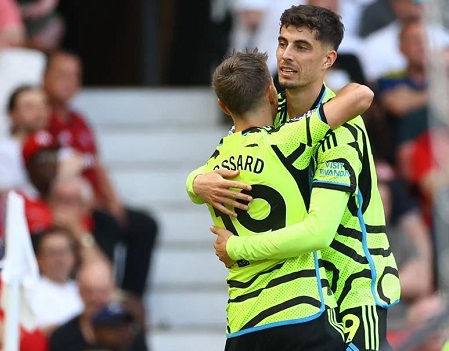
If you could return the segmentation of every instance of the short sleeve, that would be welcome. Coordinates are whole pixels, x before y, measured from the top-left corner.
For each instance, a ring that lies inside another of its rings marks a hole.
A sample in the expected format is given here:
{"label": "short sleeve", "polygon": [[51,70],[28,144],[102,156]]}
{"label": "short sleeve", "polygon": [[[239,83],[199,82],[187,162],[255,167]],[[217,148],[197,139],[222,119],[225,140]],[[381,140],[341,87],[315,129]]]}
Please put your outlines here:
{"label": "short sleeve", "polygon": [[325,138],[318,145],[315,157],[315,170],[313,180],[313,187],[319,187],[354,193],[358,185],[357,180],[362,168],[363,146],[364,133],[354,124],[346,124],[327,134]]}

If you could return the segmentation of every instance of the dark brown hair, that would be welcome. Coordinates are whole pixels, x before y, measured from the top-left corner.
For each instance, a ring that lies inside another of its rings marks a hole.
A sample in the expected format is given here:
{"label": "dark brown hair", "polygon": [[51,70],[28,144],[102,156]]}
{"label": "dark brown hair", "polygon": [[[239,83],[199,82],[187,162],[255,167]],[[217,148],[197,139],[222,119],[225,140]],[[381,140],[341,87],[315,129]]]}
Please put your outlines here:
{"label": "dark brown hair", "polygon": [[311,5],[299,5],[297,6],[293,6],[283,12],[280,19],[280,28],[292,25],[296,27],[301,27],[305,26],[314,31],[316,40],[322,43],[330,45],[335,50],[337,50],[344,36],[344,26],[339,15],[328,9],[323,7]]}
{"label": "dark brown hair", "polygon": [[217,96],[226,107],[234,114],[241,115],[255,108],[261,101],[265,95],[267,87],[271,84],[272,79],[267,64],[268,55],[255,49],[253,50],[239,51],[235,51],[229,56],[215,69],[212,80],[212,85]]}

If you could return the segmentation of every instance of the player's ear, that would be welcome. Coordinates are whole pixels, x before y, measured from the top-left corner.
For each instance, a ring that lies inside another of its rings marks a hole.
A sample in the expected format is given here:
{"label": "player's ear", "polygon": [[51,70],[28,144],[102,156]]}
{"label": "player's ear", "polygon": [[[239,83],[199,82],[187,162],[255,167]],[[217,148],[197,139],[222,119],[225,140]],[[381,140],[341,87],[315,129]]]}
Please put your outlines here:
{"label": "player's ear", "polygon": [[278,103],[277,92],[273,79],[272,78],[272,83],[268,86],[267,91],[268,96],[270,104],[270,105],[274,105]]}
{"label": "player's ear", "polygon": [[219,98],[217,101],[218,104],[221,109],[225,114],[230,116],[231,114],[227,107],[224,104]]}
{"label": "player's ear", "polygon": [[337,57],[337,52],[334,50],[328,50],[325,56],[323,64],[323,68],[326,69],[330,68],[334,63]]}

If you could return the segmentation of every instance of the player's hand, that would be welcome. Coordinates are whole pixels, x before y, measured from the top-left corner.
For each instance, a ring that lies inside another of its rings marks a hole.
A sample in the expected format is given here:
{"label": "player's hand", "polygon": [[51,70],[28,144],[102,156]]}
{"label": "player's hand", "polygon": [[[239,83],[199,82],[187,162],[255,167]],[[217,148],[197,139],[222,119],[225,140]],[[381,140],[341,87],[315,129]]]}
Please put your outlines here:
{"label": "player's hand", "polygon": [[234,171],[223,169],[218,169],[208,173],[198,175],[194,180],[193,189],[195,194],[224,214],[235,217],[237,216],[236,212],[225,207],[225,205],[243,210],[248,210],[248,205],[239,201],[248,202],[252,201],[252,197],[239,191],[242,190],[251,191],[251,186],[241,182],[225,179],[237,177],[240,171]]}
{"label": "player's hand", "polygon": [[231,232],[225,229],[216,227],[211,225],[210,230],[213,234],[217,235],[214,245],[215,253],[219,260],[224,263],[227,268],[231,267],[236,261],[230,258],[226,250],[226,245],[229,237],[233,235]]}

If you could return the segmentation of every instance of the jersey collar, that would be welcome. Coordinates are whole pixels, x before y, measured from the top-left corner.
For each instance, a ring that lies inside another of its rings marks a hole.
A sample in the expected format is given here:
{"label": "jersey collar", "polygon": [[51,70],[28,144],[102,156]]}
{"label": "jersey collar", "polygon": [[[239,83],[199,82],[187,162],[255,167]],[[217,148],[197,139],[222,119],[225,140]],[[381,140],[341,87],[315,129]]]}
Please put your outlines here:
{"label": "jersey collar", "polygon": [[326,90],[327,88],[325,84],[323,83],[321,90],[317,98],[309,110],[313,110],[317,108],[317,107],[323,103],[323,100],[326,94]]}

